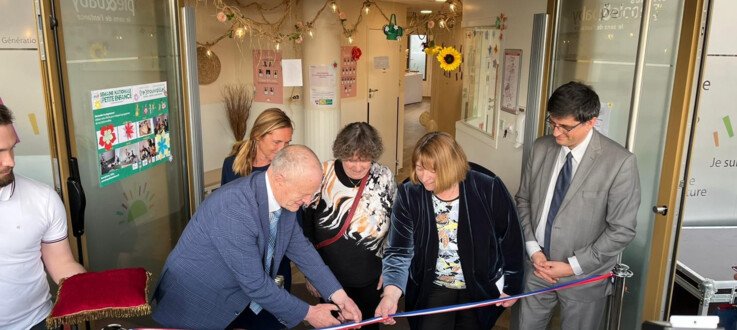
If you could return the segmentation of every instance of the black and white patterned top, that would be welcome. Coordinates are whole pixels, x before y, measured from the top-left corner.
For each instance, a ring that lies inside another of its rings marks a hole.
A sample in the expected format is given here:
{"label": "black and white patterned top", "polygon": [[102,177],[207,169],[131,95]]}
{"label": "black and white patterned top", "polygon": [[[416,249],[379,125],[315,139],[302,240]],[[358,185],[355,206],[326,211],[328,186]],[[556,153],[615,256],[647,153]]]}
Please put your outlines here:
{"label": "black and white patterned top", "polygon": [[434,284],[448,288],[455,289],[465,289],[466,286],[461,265],[460,257],[458,253],[458,230],[459,208],[459,199],[457,198],[451,201],[444,201],[433,195],[432,199],[438,233],[439,243],[438,256],[436,264],[436,277]]}

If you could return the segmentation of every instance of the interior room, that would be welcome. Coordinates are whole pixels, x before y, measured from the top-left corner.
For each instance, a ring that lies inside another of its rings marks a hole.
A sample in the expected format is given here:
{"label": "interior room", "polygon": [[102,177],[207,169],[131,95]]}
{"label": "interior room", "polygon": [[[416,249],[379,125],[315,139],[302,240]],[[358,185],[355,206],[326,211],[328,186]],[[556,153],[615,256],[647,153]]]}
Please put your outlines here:
{"label": "interior room", "polygon": [[[12,127],[19,140],[11,147],[14,174],[50,187],[63,202],[72,257],[90,273],[137,268],[147,271],[141,313],[83,319],[96,329],[114,323],[126,328],[155,327],[150,304],[168,257],[209,198],[225,187],[225,172],[234,172],[233,161],[248,140],[258,116],[277,109],[286,114],[292,129],[281,145],[306,145],[322,161],[333,160],[336,135],[349,124],[363,121],[376,129],[384,148],[374,163],[386,168],[399,188],[417,168],[411,161],[418,140],[428,132],[445,132],[464,150],[470,168],[501,181],[511,200],[527,187],[522,175],[532,163],[535,140],[578,127],[560,124],[550,117],[548,100],[556,89],[573,80],[590,86],[600,97],[593,130],[635,156],[639,197],[631,240],[615,258],[627,267],[605,275],[614,278],[601,329],[642,329],[645,322],[673,322],[719,322],[726,330],[737,325],[737,240],[737,191],[729,178],[737,175],[737,148],[733,120],[737,115],[731,97],[737,85],[737,47],[733,35],[737,3],[727,0],[640,0],[634,1],[562,0],[158,0],[77,1],[45,0],[41,1],[0,1],[0,65],[0,102],[13,112]],[[292,262],[292,294],[311,304],[317,304],[300,269]],[[506,308],[493,329],[516,329],[512,308]],[[594,203],[616,193],[612,190],[591,188],[580,193]],[[51,302],[57,299],[58,282],[49,277]],[[407,318],[397,318],[399,324],[382,328],[409,329]],[[0,184],[0,207],[10,207],[3,199],[5,186]],[[597,250],[594,258],[613,257]],[[560,312],[554,313],[553,324],[560,324]],[[305,321],[295,328],[312,329]],[[584,206],[579,214],[594,212]]]}

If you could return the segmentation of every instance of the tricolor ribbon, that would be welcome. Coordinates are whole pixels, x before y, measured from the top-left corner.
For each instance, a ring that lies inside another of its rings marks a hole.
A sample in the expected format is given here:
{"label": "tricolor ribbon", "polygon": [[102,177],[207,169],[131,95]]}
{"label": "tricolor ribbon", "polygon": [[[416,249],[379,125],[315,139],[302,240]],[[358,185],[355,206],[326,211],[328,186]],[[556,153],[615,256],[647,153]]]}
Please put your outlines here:
{"label": "tricolor ribbon", "polygon": [[[469,303],[438,307],[406,312],[402,312],[389,315],[390,318],[396,318],[420,316],[453,312],[493,305],[501,302],[533,296],[545,293],[557,291],[600,281],[613,277],[613,272],[602,275],[594,275],[578,280],[556,285],[543,289],[508,297]],[[333,330],[352,329],[360,326],[364,326],[382,322],[386,319],[379,317],[373,317],[362,321],[358,323],[352,322],[333,327],[321,328],[321,330]]]}

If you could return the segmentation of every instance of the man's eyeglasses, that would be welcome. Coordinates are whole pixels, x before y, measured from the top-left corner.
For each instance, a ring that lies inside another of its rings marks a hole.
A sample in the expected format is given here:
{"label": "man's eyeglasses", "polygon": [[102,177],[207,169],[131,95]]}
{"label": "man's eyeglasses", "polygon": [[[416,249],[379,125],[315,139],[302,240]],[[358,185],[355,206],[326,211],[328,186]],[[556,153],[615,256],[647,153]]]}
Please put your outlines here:
{"label": "man's eyeglasses", "polygon": [[561,129],[564,133],[568,133],[570,132],[585,122],[580,122],[577,124],[572,126],[566,125],[562,125],[554,123],[551,119],[550,115],[549,115],[547,116],[546,117],[546,122],[551,131],[552,131],[556,128],[557,128]]}

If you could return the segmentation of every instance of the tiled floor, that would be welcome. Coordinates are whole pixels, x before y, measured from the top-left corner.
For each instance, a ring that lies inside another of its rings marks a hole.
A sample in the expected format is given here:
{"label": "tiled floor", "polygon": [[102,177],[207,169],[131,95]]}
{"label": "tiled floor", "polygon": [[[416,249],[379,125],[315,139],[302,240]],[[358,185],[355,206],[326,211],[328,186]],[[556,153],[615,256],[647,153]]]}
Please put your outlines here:
{"label": "tiled floor", "polygon": [[421,113],[430,110],[430,98],[423,98],[422,102],[405,105],[404,137],[403,142],[403,154],[402,167],[397,172],[395,177],[398,183],[408,177],[410,167],[412,166],[411,161],[412,152],[416,143],[426,132],[425,128],[420,124],[419,119]]}

